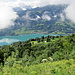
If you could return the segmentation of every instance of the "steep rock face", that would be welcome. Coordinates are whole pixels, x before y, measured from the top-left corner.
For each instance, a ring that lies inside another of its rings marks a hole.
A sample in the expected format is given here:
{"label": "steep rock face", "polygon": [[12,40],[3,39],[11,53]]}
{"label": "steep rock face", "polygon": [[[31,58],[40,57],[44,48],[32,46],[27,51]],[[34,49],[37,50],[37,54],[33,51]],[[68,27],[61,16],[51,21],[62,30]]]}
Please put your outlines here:
{"label": "steep rock face", "polygon": [[[50,33],[60,33],[58,34],[67,33],[75,33],[74,29],[75,31],[75,24],[70,21],[70,20],[66,18],[64,10],[65,10],[65,8],[69,5],[48,5],[48,6],[33,8],[35,9],[30,8],[26,10],[23,10],[20,8],[17,9],[16,7],[14,10],[16,11],[19,16],[15,21],[15,25],[10,28],[2,30],[0,30],[0,35],[15,35],[29,33],[35,33],[39,32]],[[15,10],[15,9],[19,10],[17,11]]]}

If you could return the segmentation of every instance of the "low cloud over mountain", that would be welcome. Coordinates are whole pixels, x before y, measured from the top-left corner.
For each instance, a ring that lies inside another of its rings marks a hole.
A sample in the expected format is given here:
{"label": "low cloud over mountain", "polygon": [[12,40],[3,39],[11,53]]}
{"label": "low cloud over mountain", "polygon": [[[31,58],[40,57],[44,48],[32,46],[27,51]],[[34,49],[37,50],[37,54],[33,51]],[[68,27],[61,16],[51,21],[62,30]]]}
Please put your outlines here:
{"label": "low cloud over mountain", "polygon": [[14,10],[9,6],[2,2],[0,2],[0,29],[8,28],[9,27],[13,25],[14,25],[14,21],[16,20],[18,16]]}
{"label": "low cloud over mountain", "polygon": [[[1,10],[0,15],[0,29],[8,28],[9,27],[13,25],[14,25],[14,21],[18,18],[18,14],[12,9],[14,8],[18,8],[18,7],[22,9],[22,10],[31,9],[31,6],[33,8],[46,6],[47,5],[54,5],[63,4],[67,4],[68,5],[67,8],[66,7],[63,11],[63,13],[65,13],[66,18],[69,19],[75,23],[75,14],[74,16],[75,9],[74,11],[75,5],[75,1],[73,0],[67,0],[63,1],[59,0],[51,0],[53,1],[49,0],[33,0],[29,1],[29,0],[28,1],[24,0],[17,0],[13,1],[13,0],[12,1],[8,0],[7,1],[3,0],[4,1],[0,1],[0,12]],[[42,19],[45,19],[50,21],[52,19],[50,15],[46,14],[44,14],[46,15],[42,14]],[[29,18],[27,19],[33,20],[37,20],[41,18],[38,14],[38,17],[36,13],[36,18],[32,18],[28,16]],[[61,16],[61,20],[64,21],[65,19],[64,15],[62,14],[58,14]],[[55,18],[58,16],[54,16]],[[24,17],[27,18],[27,16]],[[56,13],[55,15],[57,15]]]}

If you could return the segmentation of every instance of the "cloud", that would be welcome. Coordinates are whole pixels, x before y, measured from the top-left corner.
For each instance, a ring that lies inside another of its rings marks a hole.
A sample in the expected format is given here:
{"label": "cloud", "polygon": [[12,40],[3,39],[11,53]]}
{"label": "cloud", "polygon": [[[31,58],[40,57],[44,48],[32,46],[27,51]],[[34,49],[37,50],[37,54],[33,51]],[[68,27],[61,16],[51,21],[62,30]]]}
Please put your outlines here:
{"label": "cloud", "polygon": [[60,15],[60,21],[64,21],[65,19],[65,17],[62,13],[58,15]]}
{"label": "cloud", "polygon": [[20,19],[25,22],[25,26],[30,26],[31,24],[30,23],[30,19],[31,19],[29,15],[31,13],[29,12],[25,12],[27,13],[20,18]]}
{"label": "cloud", "polygon": [[25,20],[37,20],[41,18],[39,15],[35,15],[35,18],[30,17],[30,12],[26,12],[26,15],[22,16],[22,19]]}
{"label": "cloud", "polygon": [[42,19],[50,21],[48,20],[51,20],[50,13],[51,12],[45,11],[42,16]]}
{"label": "cloud", "polygon": [[[38,7],[43,6],[50,4],[57,4],[55,5],[60,4],[68,4],[68,7],[62,12],[65,12],[67,20],[68,19],[69,19],[75,23],[75,14],[74,16],[75,12],[75,0],[38,0],[38,3],[37,1],[35,6],[40,6]],[[61,13],[60,17],[61,15],[61,20],[64,21],[65,19],[63,15]],[[47,16],[46,15],[46,17],[47,17]]]}
{"label": "cloud", "polygon": [[69,4],[73,2],[75,0],[11,0],[13,1],[9,0],[2,0],[7,2],[6,3],[6,4],[11,6],[14,7],[21,7],[27,5],[34,7],[47,6],[45,5],[54,4]]}
{"label": "cloud", "polygon": [[36,14],[35,16],[34,14],[35,18],[33,18],[30,16],[31,12],[26,12],[26,14],[20,18],[23,22],[24,21],[25,26],[27,26],[27,27],[31,25],[31,20],[36,21],[42,18],[40,16]]}
{"label": "cloud", "polygon": [[23,17],[22,15],[22,19],[27,20],[31,19],[30,18],[29,13],[30,15],[30,12],[26,12],[26,13]]}
{"label": "cloud", "polygon": [[75,12],[75,2],[72,3],[65,9],[66,17],[75,23],[75,14],[74,16]]}
{"label": "cloud", "polygon": [[36,15],[36,20],[40,19],[42,18],[38,15]]}
{"label": "cloud", "polygon": [[57,18],[57,15],[52,16],[55,18]]}
{"label": "cloud", "polygon": [[14,43],[12,42],[16,42],[20,41],[16,39],[12,39],[4,38],[0,40],[0,43],[4,43],[2,42],[9,44]]}
{"label": "cloud", "polygon": [[29,25],[28,21],[29,22],[28,20],[32,20],[36,21],[40,19],[49,20],[47,21],[51,20],[50,13],[51,12],[46,11],[42,14],[41,18],[40,16],[36,14],[35,16],[34,14],[35,18],[33,18],[30,16],[31,12],[27,12],[26,15],[22,16],[22,20],[27,20],[27,22]]}
{"label": "cloud", "polygon": [[14,10],[12,9],[13,8],[7,5],[3,2],[0,1],[0,29],[2,29],[10,27],[12,25],[14,25],[14,21],[18,16],[15,11],[14,13]]}
{"label": "cloud", "polygon": [[42,19],[50,21],[48,20],[51,20],[50,16],[46,15],[42,15]]}

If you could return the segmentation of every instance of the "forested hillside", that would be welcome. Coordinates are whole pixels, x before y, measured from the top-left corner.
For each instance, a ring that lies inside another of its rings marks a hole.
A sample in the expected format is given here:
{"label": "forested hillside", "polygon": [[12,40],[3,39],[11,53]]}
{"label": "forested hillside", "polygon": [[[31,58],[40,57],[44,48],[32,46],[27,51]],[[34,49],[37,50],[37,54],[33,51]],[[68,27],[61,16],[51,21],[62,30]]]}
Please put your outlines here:
{"label": "forested hillside", "polygon": [[55,74],[53,75],[67,75],[71,74],[74,75],[75,73],[75,64],[74,66],[75,62],[75,34],[70,34],[72,35],[64,36],[49,36],[45,37],[43,36],[40,38],[38,38],[38,37],[34,39],[34,38],[31,39],[27,41],[21,42],[21,41],[14,43],[10,45],[1,46],[0,49],[0,64],[1,62],[0,70],[0,74],[3,75],[18,75],[16,74],[21,75],[21,74],[24,75],[45,75],[43,74],[47,75],[51,74],[51,75]]}
{"label": "forested hillside", "polygon": [[[39,7],[32,9],[24,10],[20,10],[16,11],[19,17],[15,20],[15,25],[11,27],[6,29],[0,30],[0,34],[1,36],[6,35],[17,35],[21,34],[34,33],[53,33],[60,34],[71,33],[75,33],[75,24],[73,22],[66,18],[64,10],[65,10],[68,5],[64,5],[66,4],[62,5],[48,5],[43,7]],[[19,7],[18,9],[20,9]]]}

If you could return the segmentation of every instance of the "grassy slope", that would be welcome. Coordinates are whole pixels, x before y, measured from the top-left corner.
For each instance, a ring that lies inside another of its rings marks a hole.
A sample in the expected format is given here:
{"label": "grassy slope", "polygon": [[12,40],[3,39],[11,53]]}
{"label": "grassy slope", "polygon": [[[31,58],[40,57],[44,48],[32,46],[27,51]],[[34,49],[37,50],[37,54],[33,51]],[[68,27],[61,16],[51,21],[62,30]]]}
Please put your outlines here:
{"label": "grassy slope", "polygon": [[[2,72],[0,72],[0,75],[75,75],[75,60],[71,59],[70,60],[61,60],[61,61],[56,61],[56,62],[46,62],[46,63],[42,63],[37,65],[31,65],[31,66],[22,66],[18,64],[14,64],[13,67],[6,66],[4,67]],[[3,72],[3,73],[2,73]]]}
{"label": "grassy slope", "polygon": [[[34,64],[29,66],[25,66],[24,63],[23,65],[21,60],[17,61],[14,61],[16,58],[14,57],[15,58],[12,57],[13,55],[12,53],[12,56],[10,57],[9,55],[9,58],[7,60],[9,63],[12,59],[13,60],[12,63],[14,60],[13,66],[12,67],[8,64],[6,65],[7,62],[6,62],[4,67],[2,68],[1,66],[0,71],[0,75],[75,75],[75,59],[72,59],[75,54],[74,55],[69,57],[69,54],[68,56],[69,58],[68,59],[70,60],[68,60],[64,58],[64,61],[62,57],[62,60],[53,61],[53,62],[48,61],[44,63],[40,63],[36,65],[34,65]],[[60,39],[64,41],[63,44],[64,48],[63,48],[66,52],[66,49],[71,49],[68,47],[70,47],[71,44],[73,47],[74,48],[75,44],[74,46],[75,40],[75,34],[74,36],[72,35],[68,36],[65,36],[60,38]],[[58,40],[59,38],[54,38],[56,39],[51,39],[51,41],[50,42],[42,42],[38,43],[37,41],[29,41],[32,43],[32,47],[36,48],[35,47],[36,45],[37,49],[40,45],[40,47],[45,46],[46,47],[49,43],[54,42],[56,42],[57,45],[59,41]],[[70,53],[74,53],[75,49],[73,49],[72,50],[72,47]],[[45,37],[45,40],[44,41],[47,39]],[[72,42],[69,42],[70,41]],[[27,63],[28,65],[28,62]],[[10,64],[11,65],[11,62]]]}

